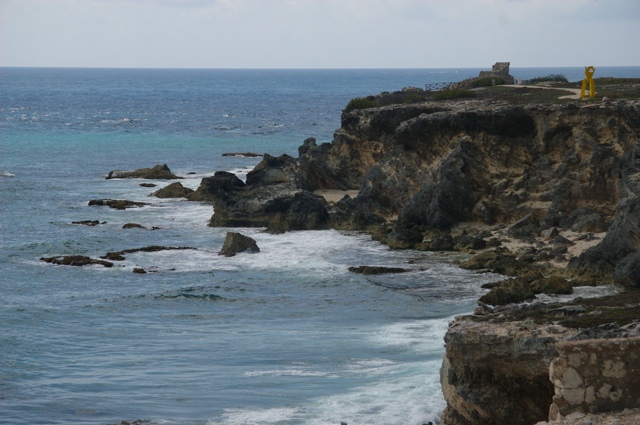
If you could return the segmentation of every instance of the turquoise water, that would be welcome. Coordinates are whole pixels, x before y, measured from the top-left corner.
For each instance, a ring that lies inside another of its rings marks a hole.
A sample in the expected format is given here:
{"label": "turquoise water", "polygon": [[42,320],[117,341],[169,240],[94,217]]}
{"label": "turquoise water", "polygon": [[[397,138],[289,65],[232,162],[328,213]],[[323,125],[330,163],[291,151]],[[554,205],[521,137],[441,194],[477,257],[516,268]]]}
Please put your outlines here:
{"label": "turquoise water", "polygon": [[[260,229],[239,230],[255,239],[262,252],[228,258],[217,255],[228,229],[208,228],[211,205],[147,197],[154,189],[140,187],[138,180],[104,180],[109,170],[140,168],[166,162],[187,187],[197,188],[201,178],[223,169],[244,176],[259,160],[222,156],[226,151],[297,155],[297,148],[307,136],[328,142],[339,125],[340,111],[352,97],[440,81],[454,81],[477,75],[479,70],[220,71],[210,70],[97,70],[0,68],[0,383],[0,424],[103,424],[138,419],[173,424],[405,424],[436,422],[444,405],[438,376],[443,350],[442,337],[452,316],[472,310],[483,284],[497,276],[472,274],[455,267],[453,258],[411,251],[391,251],[362,234],[333,231],[297,232],[271,236]],[[132,254],[112,268],[55,266],[39,261],[40,257],[75,254],[92,256],[151,245],[195,248]],[[413,270],[403,275],[366,277],[347,272],[348,267],[363,265],[404,266]],[[146,207],[122,211],[87,206],[88,200],[98,198],[129,199],[151,203]],[[80,220],[97,220],[107,223],[91,227],[70,224]],[[121,229],[129,221],[159,230]],[[640,74],[640,68],[614,68],[614,72]],[[146,269],[146,275],[132,273],[137,266]],[[581,69],[570,69],[580,78]]]}

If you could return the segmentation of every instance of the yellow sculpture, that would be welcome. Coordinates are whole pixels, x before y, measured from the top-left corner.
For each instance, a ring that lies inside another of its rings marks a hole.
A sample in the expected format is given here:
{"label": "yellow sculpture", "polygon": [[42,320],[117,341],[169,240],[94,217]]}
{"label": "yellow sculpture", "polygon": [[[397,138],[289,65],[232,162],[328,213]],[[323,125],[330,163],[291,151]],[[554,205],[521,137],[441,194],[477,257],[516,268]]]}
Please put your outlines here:
{"label": "yellow sculpture", "polygon": [[595,96],[595,87],[594,82],[592,77],[595,72],[595,67],[591,66],[587,66],[589,67],[585,67],[585,74],[586,78],[583,80],[581,90],[581,99],[585,99],[585,91],[587,83],[589,83],[589,92],[590,90],[589,96],[592,100]]}

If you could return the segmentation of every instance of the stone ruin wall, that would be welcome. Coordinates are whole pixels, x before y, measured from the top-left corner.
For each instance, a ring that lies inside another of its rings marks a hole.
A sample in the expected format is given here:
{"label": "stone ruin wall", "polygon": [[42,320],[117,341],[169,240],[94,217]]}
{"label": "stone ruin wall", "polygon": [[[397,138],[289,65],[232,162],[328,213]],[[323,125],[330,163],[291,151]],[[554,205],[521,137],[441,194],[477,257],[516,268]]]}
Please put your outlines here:
{"label": "stone ruin wall", "polygon": [[640,341],[640,337],[557,342],[556,346],[560,356],[550,364],[550,378],[556,388],[549,414],[549,420],[560,420],[574,412],[587,413],[596,413],[622,410],[626,408],[640,408]]}
{"label": "stone ruin wall", "polygon": [[510,62],[496,62],[492,67],[492,71],[481,71],[479,74],[479,78],[490,77],[495,76],[504,78],[506,84],[514,84],[514,78],[510,74],[509,66],[510,68]]}

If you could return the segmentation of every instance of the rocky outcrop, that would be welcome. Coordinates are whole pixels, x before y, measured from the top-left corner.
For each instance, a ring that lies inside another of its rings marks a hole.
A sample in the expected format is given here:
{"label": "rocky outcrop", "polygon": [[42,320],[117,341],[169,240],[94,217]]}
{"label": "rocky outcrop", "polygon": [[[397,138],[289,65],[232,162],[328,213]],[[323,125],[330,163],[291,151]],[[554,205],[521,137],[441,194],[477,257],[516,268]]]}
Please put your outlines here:
{"label": "rocky outcrop", "polygon": [[[531,243],[547,230],[582,232],[603,232],[613,222],[621,237],[610,236],[614,249],[606,242],[599,249],[608,254],[603,261],[591,261],[601,257],[598,250],[573,267],[586,275],[600,272],[611,277],[620,261],[626,261],[617,271],[619,281],[634,282],[633,273],[640,265],[630,254],[637,251],[633,218],[638,210],[633,199],[640,185],[635,163],[640,131],[640,101],[622,101],[583,105],[577,103],[516,106],[505,102],[476,99],[391,106],[343,112],[341,128],[336,131],[332,142],[319,144],[308,138],[299,149],[299,158],[266,156],[244,183],[239,180],[228,188],[215,186],[213,190],[204,189],[211,181],[203,183],[196,193],[205,194],[215,204],[211,226],[272,226],[273,230],[338,228],[370,231],[377,239],[395,248],[476,250],[488,245],[490,238],[454,241],[447,236],[458,224],[470,222],[490,226],[508,224],[507,236]],[[530,254],[534,261],[568,259],[572,240],[548,240],[551,246],[543,252]],[[359,190],[358,195],[330,206],[308,194],[318,190]]]}
{"label": "rocky outcrop", "polygon": [[88,203],[89,206],[107,206],[114,209],[120,210],[124,210],[130,208],[135,208],[144,206],[149,204],[142,202],[127,200],[100,199],[90,200]]}
{"label": "rocky outcrop", "polygon": [[170,184],[167,186],[152,193],[150,196],[161,198],[189,198],[187,197],[195,191],[189,188],[184,187],[180,182],[176,182]]}
{"label": "rocky outcrop", "polygon": [[108,261],[100,260],[93,259],[89,257],[80,255],[71,255],[67,256],[47,257],[40,258],[41,261],[57,265],[79,266],[96,265],[100,265],[104,267],[112,267],[114,264]]}
{"label": "rocky outcrop", "polygon": [[530,425],[548,418],[549,406],[554,393],[554,386],[549,380],[549,363],[559,355],[554,343],[577,332],[558,326],[538,326],[531,322],[496,323],[484,322],[476,323],[468,318],[458,320],[451,325],[445,337],[446,351],[441,372],[441,382],[447,405],[442,417],[442,425],[494,425],[515,424]]}
{"label": "rocky outcrop", "polygon": [[236,232],[228,232],[227,234],[222,248],[218,254],[230,257],[234,256],[239,253],[245,252],[254,253],[261,252],[255,240],[251,238]]}
{"label": "rocky outcrop", "polygon": [[163,164],[164,165],[157,165],[151,168],[143,168],[135,170],[114,170],[109,172],[106,179],[121,179],[128,178],[151,179],[177,179],[181,178],[172,173],[167,165]]}
{"label": "rocky outcrop", "polygon": [[276,233],[292,230],[324,229],[329,227],[329,206],[324,198],[315,195],[307,189],[300,177],[299,164],[295,159],[286,155],[277,158],[265,154],[263,161],[248,174],[246,184],[231,173],[218,172],[212,177],[205,180],[194,194],[199,193],[213,200],[214,214],[209,222],[211,227],[266,227],[268,231]]}

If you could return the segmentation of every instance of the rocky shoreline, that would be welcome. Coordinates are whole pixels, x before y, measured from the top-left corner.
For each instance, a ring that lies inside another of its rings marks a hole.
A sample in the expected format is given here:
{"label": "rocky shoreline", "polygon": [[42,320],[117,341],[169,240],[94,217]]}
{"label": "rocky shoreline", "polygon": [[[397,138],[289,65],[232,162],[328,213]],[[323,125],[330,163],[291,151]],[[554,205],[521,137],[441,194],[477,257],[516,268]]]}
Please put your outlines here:
{"label": "rocky shoreline", "polygon": [[[318,145],[314,139],[307,139],[299,149],[299,158],[266,155],[244,181],[225,171],[204,179],[196,194],[214,204],[210,227],[263,226],[271,233],[332,228],[364,231],[393,248],[440,251],[460,251],[479,255],[471,268],[494,271],[515,277],[490,290],[506,302],[482,302],[474,315],[456,318],[448,331],[441,379],[447,405],[441,421],[446,425],[505,424],[532,424],[550,419],[560,421],[581,415],[640,407],[640,401],[619,405],[609,391],[591,399],[561,401],[565,384],[551,382],[549,367],[559,355],[557,343],[588,337],[595,341],[638,337],[640,300],[637,296],[640,281],[640,100],[623,100],[588,103],[534,103],[518,106],[501,100],[469,99],[360,109],[344,112],[332,142]],[[582,305],[580,299],[571,305],[544,305],[523,309],[518,302],[530,299],[553,279],[565,291],[581,285],[616,285],[624,293]],[[627,354],[637,356],[637,345],[632,345]],[[638,366],[634,357],[626,367]]]}
{"label": "rocky shoreline", "polygon": [[[640,403],[640,389],[630,378],[640,373],[640,219],[640,99],[591,102],[535,102],[520,104],[486,97],[392,105],[344,111],[332,142],[319,144],[311,137],[298,148],[299,157],[265,155],[244,181],[225,170],[203,179],[195,192],[175,182],[149,196],[176,198],[213,203],[212,227],[261,227],[273,233],[301,230],[336,229],[362,231],[394,249],[465,252],[474,256],[460,267],[503,274],[507,279],[489,286],[473,315],[456,317],[446,334],[441,380],[447,406],[441,418],[444,425],[567,423],[612,411],[619,424],[636,417]],[[531,302],[542,294],[568,294],[578,286],[611,285],[610,296],[594,299],[575,299],[567,304]],[[179,179],[164,164],[134,171],[112,171],[106,178]],[[70,257],[42,258],[54,264],[111,266],[109,261]],[[145,205],[124,200],[93,200],[89,204],[121,209]],[[363,273],[402,272],[403,268],[379,270],[373,265],[352,271]],[[118,261],[127,251],[105,256],[104,260]],[[250,244],[234,251],[260,251]],[[167,247],[150,247],[154,249],[190,249]],[[583,358],[575,352],[591,354]]]}

